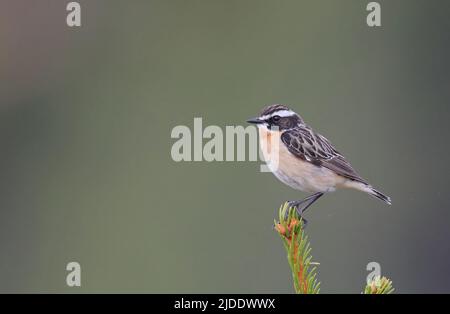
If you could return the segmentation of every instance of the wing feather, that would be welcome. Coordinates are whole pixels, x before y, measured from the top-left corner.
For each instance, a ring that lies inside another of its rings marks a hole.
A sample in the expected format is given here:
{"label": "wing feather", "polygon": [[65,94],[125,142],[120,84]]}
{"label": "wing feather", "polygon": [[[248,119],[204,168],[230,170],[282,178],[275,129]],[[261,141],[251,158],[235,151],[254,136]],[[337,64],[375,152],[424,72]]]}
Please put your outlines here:
{"label": "wing feather", "polygon": [[289,151],[297,157],[313,164],[317,166],[321,166],[327,168],[344,177],[366,184],[368,184],[352,167],[345,157],[341,155],[325,137],[312,131],[312,129],[306,126],[303,126],[283,132],[281,139]]}

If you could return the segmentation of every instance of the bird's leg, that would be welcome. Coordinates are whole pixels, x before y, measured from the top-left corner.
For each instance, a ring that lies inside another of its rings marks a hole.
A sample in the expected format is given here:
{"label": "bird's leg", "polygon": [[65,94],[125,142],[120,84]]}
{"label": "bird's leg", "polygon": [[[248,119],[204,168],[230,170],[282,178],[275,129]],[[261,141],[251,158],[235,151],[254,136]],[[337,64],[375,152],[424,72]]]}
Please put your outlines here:
{"label": "bird's leg", "polygon": [[303,205],[301,209],[301,212],[302,214],[305,213],[308,208],[322,196],[325,194],[323,192],[319,192],[312,195],[311,196]]}
{"label": "bird's leg", "polygon": [[306,222],[306,221],[302,216],[303,214],[306,210],[308,208],[324,194],[323,192],[318,192],[316,193],[311,195],[302,200],[288,202],[290,207],[295,207],[298,215]]}
{"label": "bird's leg", "polygon": [[[296,207],[297,211],[300,215],[313,203],[324,194],[322,192],[318,192],[316,193],[311,195],[301,200],[293,201],[289,201],[288,203],[290,207]],[[299,206],[302,205],[304,206]]]}

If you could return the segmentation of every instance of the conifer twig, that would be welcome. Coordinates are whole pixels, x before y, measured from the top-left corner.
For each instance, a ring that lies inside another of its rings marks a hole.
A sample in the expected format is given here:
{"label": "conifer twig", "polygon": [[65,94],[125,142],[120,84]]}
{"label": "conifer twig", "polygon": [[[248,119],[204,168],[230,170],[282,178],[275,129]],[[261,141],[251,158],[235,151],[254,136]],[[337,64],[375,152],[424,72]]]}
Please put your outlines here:
{"label": "conifer twig", "polygon": [[316,266],[318,263],[311,262],[312,257],[310,244],[307,236],[304,231],[304,223],[302,219],[298,217],[295,208],[291,208],[288,203],[286,203],[280,207],[279,214],[279,221],[275,222],[275,228],[282,240],[286,250],[288,259],[292,272],[295,292],[299,294],[318,294],[320,290],[320,283],[317,278],[317,270]]}
{"label": "conifer twig", "polygon": [[371,282],[367,283],[365,288],[363,294],[389,294],[393,293],[394,289],[392,286],[392,281],[385,277],[376,276]]}
{"label": "conifer twig", "polygon": [[[304,222],[302,218],[298,216],[295,208],[289,206],[287,202],[279,208],[279,221],[274,221],[275,228],[282,240],[287,253],[288,260],[292,273],[295,292],[298,294],[318,294],[320,291],[320,283],[317,278],[317,270],[316,266],[321,264],[316,262],[312,262],[311,249],[308,237],[305,233],[304,228]],[[365,294],[390,294],[395,290],[392,286],[392,281],[384,277],[380,278],[379,276],[368,282],[363,292]]]}

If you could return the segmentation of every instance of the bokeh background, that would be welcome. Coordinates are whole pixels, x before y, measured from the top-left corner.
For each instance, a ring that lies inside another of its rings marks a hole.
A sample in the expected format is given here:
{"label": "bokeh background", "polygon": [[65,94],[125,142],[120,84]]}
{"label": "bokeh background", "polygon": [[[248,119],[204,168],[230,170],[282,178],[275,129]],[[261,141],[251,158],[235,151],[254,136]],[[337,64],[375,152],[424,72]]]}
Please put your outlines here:
{"label": "bokeh background", "polygon": [[[61,292],[292,293],[292,281],[283,246],[271,226],[281,202],[306,196],[278,182],[271,174],[259,172],[260,162],[174,162],[171,158],[171,129],[177,125],[193,126],[193,117],[202,117],[204,125],[245,125],[246,118],[256,115],[265,104],[284,102],[300,113],[309,124],[333,141],[364,177],[394,200],[390,207],[360,192],[344,191],[323,197],[307,214],[314,259],[321,263],[319,273],[323,293],[359,293],[363,289],[369,261],[380,262],[382,274],[391,278],[398,293],[450,293],[449,163],[450,29],[449,1],[382,1],[382,28],[369,28],[366,24],[366,1],[172,0],[168,1],[112,0],[81,1],[82,27],[73,29],[66,26],[66,1],[0,0],[0,292]],[[82,267],[82,288],[66,287],[66,263],[77,260]]]}

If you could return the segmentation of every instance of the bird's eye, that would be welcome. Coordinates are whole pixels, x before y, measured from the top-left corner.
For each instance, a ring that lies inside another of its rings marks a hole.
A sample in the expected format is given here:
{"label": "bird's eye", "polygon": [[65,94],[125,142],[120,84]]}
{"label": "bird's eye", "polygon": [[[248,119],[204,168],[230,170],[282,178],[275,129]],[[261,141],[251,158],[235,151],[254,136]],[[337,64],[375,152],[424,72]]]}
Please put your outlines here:
{"label": "bird's eye", "polygon": [[272,117],[272,119],[274,122],[278,122],[280,120],[280,116],[276,115]]}

